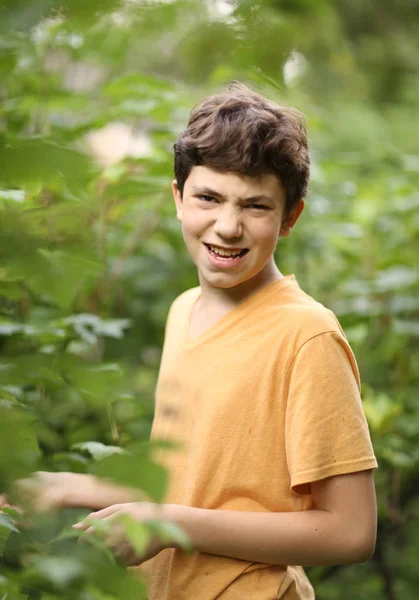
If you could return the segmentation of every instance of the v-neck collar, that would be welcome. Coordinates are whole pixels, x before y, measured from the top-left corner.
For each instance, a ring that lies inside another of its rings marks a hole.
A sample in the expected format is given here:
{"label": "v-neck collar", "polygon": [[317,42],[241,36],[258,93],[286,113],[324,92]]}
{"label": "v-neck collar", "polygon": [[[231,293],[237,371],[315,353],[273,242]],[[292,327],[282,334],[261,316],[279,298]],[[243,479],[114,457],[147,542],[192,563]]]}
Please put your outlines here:
{"label": "v-neck collar", "polygon": [[192,314],[195,307],[201,296],[201,287],[197,288],[187,315],[184,336],[186,347],[190,348],[198,345],[218,334],[241,318],[244,313],[250,309],[253,305],[258,303],[267,295],[269,295],[278,288],[291,282],[296,282],[295,276],[292,274],[283,277],[265,286],[235,306],[226,313],[212,325],[210,326],[201,334],[192,338],[190,336],[190,326]]}

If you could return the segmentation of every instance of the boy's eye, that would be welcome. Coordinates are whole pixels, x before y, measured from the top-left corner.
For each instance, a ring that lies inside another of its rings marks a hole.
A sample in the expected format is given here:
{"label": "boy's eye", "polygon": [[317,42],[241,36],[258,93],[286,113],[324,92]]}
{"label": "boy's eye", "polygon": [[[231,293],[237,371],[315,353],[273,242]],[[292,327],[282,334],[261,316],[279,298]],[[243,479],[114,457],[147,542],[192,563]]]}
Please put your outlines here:
{"label": "boy's eye", "polygon": [[203,200],[207,202],[214,200],[215,199],[211,196],[207,195],[200,195],[196,197],[198,197],[198,198]]}
{"label": "boy's eye", "polygon": [[259,210],[269,210],[270,207],[264,205],[258,204],[252,204],[248,206],[251,208],[255,208]]}

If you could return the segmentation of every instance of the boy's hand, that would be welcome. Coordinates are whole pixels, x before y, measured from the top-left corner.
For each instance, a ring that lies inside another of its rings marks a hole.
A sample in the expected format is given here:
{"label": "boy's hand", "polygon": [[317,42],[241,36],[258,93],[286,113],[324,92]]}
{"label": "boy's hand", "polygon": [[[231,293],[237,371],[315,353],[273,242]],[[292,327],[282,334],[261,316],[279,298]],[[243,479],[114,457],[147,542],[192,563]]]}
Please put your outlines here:
{"label": "boy's hand", "polygon": [[135,549],[132,543],[127,539],[122,523],[125,514],[141,524],[159,519],[164,519],[164,506],[157,505],[147,502],[133,502],[114,505],[88,515],[84,521],[75,524],[72,528],[91,534],[100,532],[115,556],[128,566],[138,565],[152,558],[165,548],[174,546],[174,544],[162,540],[154,536],[147,542],[145,550],[139,554]]}
{"label": "boy's hand", "polygon": [[67,472],[35,472],[30,478],[17,480],[14,485],[14,495],[24,503],[28,504],[35,510],[41,512],[62,508],[71,507],[82,507],[88,504],[93,492],[92,485],[92,477],[89,475]]}
{"label": "boy's hand", "polygon": [[[9,503],[9,500],[6,494],[0,494],[0,514],[5,512],[6,508],[6,513],[10,516],[14,525],[18,526],[22,525],[22,520],[24,516],[24,512],[22,507]],[[12,509],[8,511],[7,509]]]}
{"label": "boy's hand", "polygon": [[18,513],[21,514],[23,513],[23,509],[21,507],[14,504],[10,504],[6,494],[0,494],[0,513],[1,513],[3,509],[12,509]]}
{"label": "boy's hand", "polygon": [[8,502],[7,496],[4,494],[0,494],[0,512],[2,508],[13,508]]}

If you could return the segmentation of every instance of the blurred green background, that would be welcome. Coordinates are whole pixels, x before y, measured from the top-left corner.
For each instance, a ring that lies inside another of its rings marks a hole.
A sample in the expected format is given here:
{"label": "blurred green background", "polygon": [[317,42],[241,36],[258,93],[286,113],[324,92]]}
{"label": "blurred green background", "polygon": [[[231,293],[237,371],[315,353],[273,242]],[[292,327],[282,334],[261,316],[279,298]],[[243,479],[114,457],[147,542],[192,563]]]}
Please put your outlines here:
{"label": "blurred green background", "polygon": [[[186,124],[193,103],[238,78],[277,102],[295,106],[307,116],[313,164],[311,186],[305,211],[291,237],[280,244],[277,259],[283,273],[294,273],[303,289],[337,313],[357,357],[363,382],[362,395],[380,468],[376,473],[380,525],[375,556],[365,565],[307,569],[320,600],[416,600],[419,581],[419,233],[419,0],[237,0],[175,1],[131,0],[12,0],[0,2],[0,492],[7,490],[13,480],[37,469],[95,472],[144,489],[158,502],[164,492],[165,475],[154,462],[148,440],[166,313],[176,295],[197,283],[195,269],[185,252],[170,193],[173,143]],[[31,531],[17,532],[12,512],[0,513],[0,597],[5,600],[146,598],[143,585],[116,565],[101,547],[87,549],[75,544],[68,529],[75,517],[71,511],[41,519]],[[117,452],[122,445],[130,454]]]}

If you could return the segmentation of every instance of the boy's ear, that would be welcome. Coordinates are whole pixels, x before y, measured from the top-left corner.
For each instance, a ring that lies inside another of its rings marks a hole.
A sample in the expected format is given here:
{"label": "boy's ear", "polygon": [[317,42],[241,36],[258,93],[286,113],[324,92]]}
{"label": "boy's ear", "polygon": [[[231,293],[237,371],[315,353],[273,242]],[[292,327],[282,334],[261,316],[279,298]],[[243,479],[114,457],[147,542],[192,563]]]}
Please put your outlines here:
{"label": "boy's ear", "polygon": [[284,219],[281,226],[279,233],[279,237],[287,237],[290,235],[292,227],[294,226],[301,214],[304,208],[305,204],[302,198],[297,205]]}
{"label": "boy's ear", "polygon": [[181,194],[178,188],[177,181],[173,179],[172,184],[172,190],[175,203],[176,207],[176,211],[177,219],[182,222],[183,214],[183,203]]}

